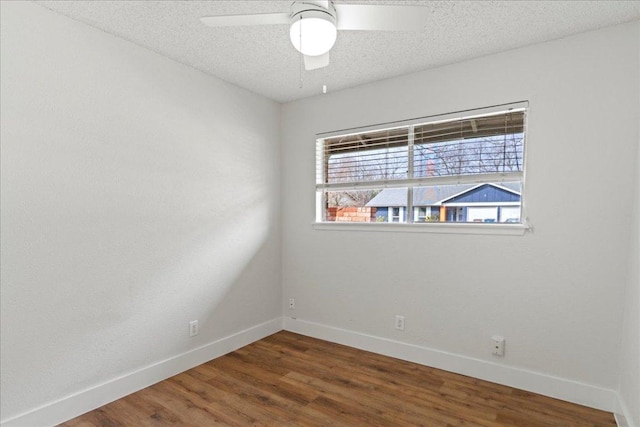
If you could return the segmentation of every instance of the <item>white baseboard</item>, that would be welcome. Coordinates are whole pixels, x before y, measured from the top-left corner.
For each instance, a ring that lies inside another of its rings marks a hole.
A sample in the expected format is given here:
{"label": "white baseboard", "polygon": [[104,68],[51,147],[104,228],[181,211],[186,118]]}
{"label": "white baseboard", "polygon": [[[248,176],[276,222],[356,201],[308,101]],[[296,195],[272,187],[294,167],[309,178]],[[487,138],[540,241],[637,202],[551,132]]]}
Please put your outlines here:
{"label": "white baseboard", "polygon": [[284,329],[293,332],[445,370],[533,392],[610,412],[615,412],[619,427],[639,427],[630,424],[628,412],[614,391],[561,378],[441,351],[311,322],[284,317],[274,319],[125,375],[0,422],[0,427],[31,427],[52,426],[58,424],[218,357]]}
{"label": "white baseboard", "polygon": [[544,374],[463,356],[429,348],[400,342],[311,322],[285,317],[283,323],[285,330],[404,360],[504,385],[614,413],[617,400],[617,395],[615,391]]}
{"label": "white baseboard", "polygon": [[282,330],[282,318],[279,317],[189,351],[87,389],[6,420],[0,421],[0,427],[32,427],[53,426],[68,420],[187,370]]}
{"label": "white baseboard", "polygon": [[625,416],[620,414],[621,413],[614,413],[614,417],[616,422],[616,425],[619,427],[630,427],[630,426],[626,420],[626,418]]}
{"label": "white baseboard", "polygon": [[622,398],[622,396],[618,395],[617,403],[617,407],[614,412],[614,416],[618,427],[640,427],[640,425],[635,425],[629,409]]}

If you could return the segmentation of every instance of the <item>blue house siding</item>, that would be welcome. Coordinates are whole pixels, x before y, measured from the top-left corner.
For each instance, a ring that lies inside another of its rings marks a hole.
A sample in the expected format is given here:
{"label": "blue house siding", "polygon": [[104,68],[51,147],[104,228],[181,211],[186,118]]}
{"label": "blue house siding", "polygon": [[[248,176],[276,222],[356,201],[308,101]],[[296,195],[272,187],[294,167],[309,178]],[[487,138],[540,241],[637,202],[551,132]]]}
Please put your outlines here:
{"label": "blue house siding", "polygon": [[[387,221],[388,217],[388,208],[386,207],[378,207],[376,211],[376,220],[379,221]],[[382,218],[384,219],[379,219]]]}
{"label": "blue house siding", "polygon": [[[495,184],[487,183],[415,187],[413,192],[414,208],[421,208],[430,207],[432,211],[432,219],[434,210],[439,215],[441,207],[445,207],[445,215],[442,219],[447,222],[493,222],[511,220],[519,221],[520,213],[512,210],[520,208],[521,196],[521,182]],[[366,204],[367,207],[377,207],[375,220],[388,222],[390,207],[405,207],[401,222],[406,222],[408,216],[413,216],[414,212],[407,212],[406,206],[407,196],[407,188],[384,189]],[[424,211],[416,222],[424,222]],[[495,208],[492,212],[484,210],[491,208]],[[509,209],[514,212],[505,211],[503,215],[503,209]]]}
{"label": "blue house siding", "polygon": [[513,202],[520,202],[520,197],[519,195],[503,189],[487,184],[481,186],[465,193],[447,200],[444,202],[445,204],[456,203],[490,203]]}
{"label": "blue house siding", "polygon": [[[389,218],[389,207],[378,207],[375,215],[376,221],[384,222],[388,222]],[[401,222],[406,222],[407,220],[407,212],[406,207],[404,210],[403,208],[403,213]]]}

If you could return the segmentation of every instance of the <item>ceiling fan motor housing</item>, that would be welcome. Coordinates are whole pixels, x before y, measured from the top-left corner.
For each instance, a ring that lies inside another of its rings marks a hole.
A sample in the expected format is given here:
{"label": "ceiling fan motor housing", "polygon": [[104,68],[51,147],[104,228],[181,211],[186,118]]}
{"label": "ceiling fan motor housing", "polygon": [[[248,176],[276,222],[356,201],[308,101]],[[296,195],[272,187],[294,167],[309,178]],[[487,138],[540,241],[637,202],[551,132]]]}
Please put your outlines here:
{"label": "ceiling fan motor housing", "polygon": [[336,12],[332,2],[328,2],[328,8],[309,2],[294,2],[291,7],[290,28],[290,38],[294,47],[303,54],[307,56],[318,56],[327,53],[334,45],[337,37],[336,18]]}

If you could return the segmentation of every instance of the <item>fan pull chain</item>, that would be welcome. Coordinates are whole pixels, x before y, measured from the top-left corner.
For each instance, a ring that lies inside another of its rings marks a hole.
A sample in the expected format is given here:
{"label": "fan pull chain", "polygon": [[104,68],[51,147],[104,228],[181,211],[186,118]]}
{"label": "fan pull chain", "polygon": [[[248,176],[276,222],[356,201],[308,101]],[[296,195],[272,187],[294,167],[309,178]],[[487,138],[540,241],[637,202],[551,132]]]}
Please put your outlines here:
{"label": "fan pull chain", "polygon": [[300,59],[299,76],[299,88],[302,89],[303,87],[303,73],[302,69],[303,65],[303,57],[301,53],[300,55]]}
{"label": "fan pull chain", "polygon": [[325,94],[327,93],[327,83],[326,85],[327,79],[327,68],[329,67],[324,67],[323,72],[323,78],[322,93]]}

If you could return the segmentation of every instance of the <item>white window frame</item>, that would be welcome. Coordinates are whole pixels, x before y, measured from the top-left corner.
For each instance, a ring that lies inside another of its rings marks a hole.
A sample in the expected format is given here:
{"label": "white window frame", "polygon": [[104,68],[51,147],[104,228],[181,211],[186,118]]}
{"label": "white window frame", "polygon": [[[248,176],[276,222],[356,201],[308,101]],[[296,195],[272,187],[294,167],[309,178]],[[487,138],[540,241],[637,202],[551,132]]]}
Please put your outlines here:
{"label": "white window frame", "polygon": [[[414,206],[414,217],[413,222],[426,222],[426,218],[430,216],[431,214],[431,206]],[[420,210],[424,210],[424,216],[420,214]],[[424,219],[424,221],[419,220],[422,216]]]}
{"label": "white window frame", "polygon": [[[404,217],[404,213],[405,207],[403,206],[389,206],[388,208],[387,206],[388,212],[388,221],[386,222],[398,224],[399,223],[405,223]],[[393,210],[397,208],[398,209],[398,213],[399,213],[397,216],[392,214],[391,212],[396,212]],[[398,221],[394,221],[394,218],[398,218]]]}
{"label": "white window frame", "polygon": [[[313,225],[317,230],[387,231],[480,234],[522,235],[527,231],[532,231],[526,212],[524,192],[528,139],[526,130],[529,107],[528,100],[496,106],[406,120],[374,126],[317,134],[316,147],[316,220]],[[318,176],[319,168],[323,168],[318,163],[324,150],[322,143],[324,139],[351,135],[360,133],[405,127],[410,129],[408,145],[412,146],[413,138],[413,127],[419,125],[480,117],[516,111],[523,111],[525,115],[525,140],[523,150],[523,164],[521,172],[512,172],[472,175],[420,178],[413,178],[413,150],[410,146],[408,154],[408,178],[391,182],[381,181],[361,182],[350,185],[333,184],[327,185],[322,182],[323,177]],[[521,181],[521,196],[519,204],[521,209],[521,223],[489,223],[425,222],[415,223],[417,217],[413,205],[413,188],[419,186],[494,182]],[[407,206],[401,206],[400,222],[392,222],[392,215],[388,215],[387,222],[363,223],[340,223],[324,221],[324,191],[330,189],[338,190],[346,188],[362,190],[381,188],[397,188],[408,187]],[[411,214],[402,222],[403,210]]]}

